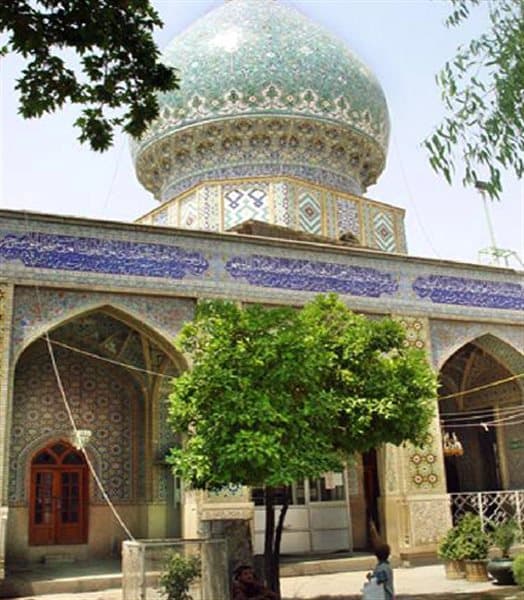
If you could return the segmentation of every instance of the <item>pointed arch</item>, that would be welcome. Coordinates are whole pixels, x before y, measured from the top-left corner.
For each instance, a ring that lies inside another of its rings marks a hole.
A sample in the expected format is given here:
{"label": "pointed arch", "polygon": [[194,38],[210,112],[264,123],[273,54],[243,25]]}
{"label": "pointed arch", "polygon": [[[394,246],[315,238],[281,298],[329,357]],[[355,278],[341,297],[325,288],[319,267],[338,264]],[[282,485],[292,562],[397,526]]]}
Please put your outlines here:
{"label": "pointed arch", "polygon": [[446,346],[437,358],[436,369],[441,370],[444,364],[461,348],[469,343],[485,346],[485,349],[490,348],[490,354],[496,353],[502,355],[507,351],[520,355],[522,360],[524,360],[524,346],[521,351],[515,345],[503,332],[494,333],[489,327],[483,328],[473,334],[467,331],[458,330],[453,332],[455,335],[453,342]]}
{"label": "pointed arch", "polygon": [[439,410],[441,422],[446,432],[458,435],[464,452],[459,455],[451,453],[445,457],[447,486],[449,492],[479,492],[523,487],[524,481],[521,457],[512,450],[512,440],[520,437],[523,431],[522,420],[524,413],[524,378],[518,376],[524,373],[524,355],[514,345],[489,331],[468,340],[449,354],[440,367],[440,393]]}
{"label": "pointed arch", "polygon": [[[72,434],[71,429],[56,428],[50,431],[46,431],[26,444],[17,454],[15,458],[13,467],[16,472],[16,477],[12,482],[14,488],[10,490],[10,495],[23,503],[27,502],[30,476],[29,470],[33,457],[37,454],[40,449],[53,444],[61,440],[70,440]],[[96,447],[89,445],[85,450],[88,455],[90,461],[99,477],[101,474],[101,469],[102,459]],[[90,490],[90,496],[96,495],[97,491],[94,487]]]}
{"label": "pointed arch", "polygon": [[19,344],[15,347],[13,363],[15,366],[23,352],[37,340],[43,337],[46,333],[50,333],[79,318],[99,312],[107,314],[128,326],[130,328],[144,335],[156,345],[168,356],[180,372],[187,369],[188,361],[183,355],[175,349],[172,342],[175,332],[169,332],[160,328],[146,315],[138,314],[128,307],[122,306],[115,302],[95,302],[88,306],[82,306],[73,308],[66,313],[52,319],[44,319],[32,328],[30,334]]}
{"label": "pointed arch", "polygon": [[[483,351],[506,370],[513,375],[519,375],[524,373],[524,353],[520,351],[510,342],[505,340],[500,336],[487,331],[485,333],[478,335],[473,338],[470,337],[457,340],[443,357],[438,367],[439,372],[441,372],[450,359],[457,355],[458,351],[470,344],[478,348]],[[524,394],[524,376],[515,380],[515,381]]]}

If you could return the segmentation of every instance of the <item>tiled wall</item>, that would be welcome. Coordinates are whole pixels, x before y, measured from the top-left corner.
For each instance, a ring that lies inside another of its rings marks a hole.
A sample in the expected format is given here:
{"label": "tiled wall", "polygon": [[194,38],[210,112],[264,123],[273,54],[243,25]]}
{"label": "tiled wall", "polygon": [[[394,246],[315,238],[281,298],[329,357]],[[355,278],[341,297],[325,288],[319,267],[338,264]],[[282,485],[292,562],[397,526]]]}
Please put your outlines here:
{"label": "tiled wall", "polygon": [[165,203],[158,209],[139,219],[139,223],[187,228],[208,231],[226,231],[247,220],[257,220],[336,239],[342,235],[350,233],[364,246],[388,252],[406,253],[403,210],[377,203],[365,198],[333,191],[290,179],[271,179],[265,178],[202,184],[189,193]]}

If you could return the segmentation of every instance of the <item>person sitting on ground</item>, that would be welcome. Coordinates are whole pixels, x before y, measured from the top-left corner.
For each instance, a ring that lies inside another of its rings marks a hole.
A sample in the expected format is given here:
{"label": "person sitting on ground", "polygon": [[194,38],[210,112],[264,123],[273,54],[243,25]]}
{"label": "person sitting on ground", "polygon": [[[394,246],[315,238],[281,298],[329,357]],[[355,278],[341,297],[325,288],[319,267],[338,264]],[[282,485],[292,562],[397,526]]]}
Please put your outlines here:
{"label": "person sitting on ground", "polygon": [[269,590],[268,588],[257,582],[253,568],[247,565],[241,565],[235,570],[233,582],[232,596],[232,600],[276,600],[277,597],[275,593]]}
{"label": "person sitting on ground", "polygon": [[372,573],[368,573],[368,579],[375,578],[376,582],[384,586],[386,600],[394,600],[393,571],[388,559],[390,554],[390,546],[387,544],[380,544],[373,550],[378,561],[376,566]]}

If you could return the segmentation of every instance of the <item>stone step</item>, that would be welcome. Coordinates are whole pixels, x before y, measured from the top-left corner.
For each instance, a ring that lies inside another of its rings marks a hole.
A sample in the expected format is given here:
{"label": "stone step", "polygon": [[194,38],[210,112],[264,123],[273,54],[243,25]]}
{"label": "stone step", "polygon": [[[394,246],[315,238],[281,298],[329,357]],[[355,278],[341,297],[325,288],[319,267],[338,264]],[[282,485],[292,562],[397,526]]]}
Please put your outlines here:
{"label": "stone step", "polygon": [[76,562],[76,557],[70,554],[47,554],[42,557],[41,562],[45,564],[50,565],[68,564]]}
{"label": "stone step", "polygon": [[280,573],[282,577],[292,577],[312,575],[336,573],[352,571],[359,571],[372,570],[376,564],[376,559],[374,555],[368,554],[339,557],[323,557],[311,558],[297,557],[292,559],[285,557],[280,566]]}

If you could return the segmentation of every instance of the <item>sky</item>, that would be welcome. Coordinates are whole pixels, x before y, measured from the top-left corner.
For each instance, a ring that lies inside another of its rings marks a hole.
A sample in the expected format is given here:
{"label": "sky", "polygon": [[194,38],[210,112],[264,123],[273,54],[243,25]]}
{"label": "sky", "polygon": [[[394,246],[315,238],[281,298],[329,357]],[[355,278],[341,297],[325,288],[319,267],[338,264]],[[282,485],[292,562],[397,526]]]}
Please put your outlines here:
{"label": "sky", "polygon": [[[374,71],[384,90],[389,108],[392,130],[386,169],[376,184],[368,189],[364,196],[406,209],[406,231],[409,255],[477,263],[479,250],[492,245],[482,200],[477,191],[463,188],[458,178],[452,187],[431,170],[422,142],[444,115],[435,75],[448,59],[452,58],[458,45],[468,40],[486,26],[487,17],[482,7],[465,27],[449,30],[443,25],[450,5],[443,0],[289,0],[288,3],[341,38]],[[24,120],[17,113],[17,100],[14,83],[24,63],[17,56],[8,56],[1,62],[0,207],[4,208],[130,222],[157,206],[156,199],[139,184],[134,172],[127,137],[118,133],[113,149],[102,154],[94,152],[77,141],[77,131],[72,125],[78,110],[69,108],[40,119]],[[488,207],[497,247],[516,251],[524,259],[524,184],[508,175],[501,201],[489,202]],[[165,24],[154,35],[160,48],[164,48],[174,37],[199,17],[220,4],[224,0],[152,0]],[[517,263],[511,260],[510,267],[517,267]]]}

